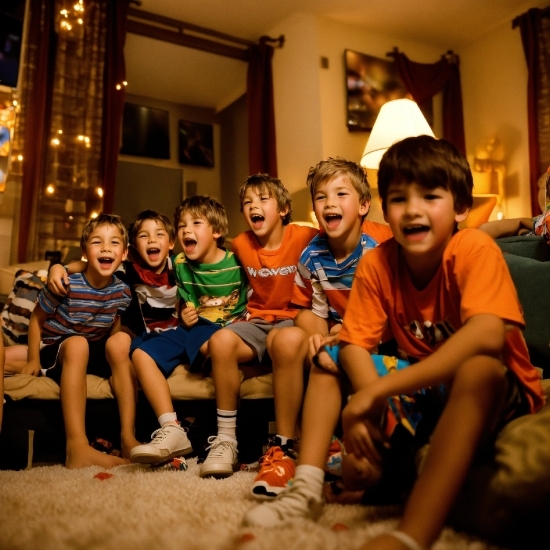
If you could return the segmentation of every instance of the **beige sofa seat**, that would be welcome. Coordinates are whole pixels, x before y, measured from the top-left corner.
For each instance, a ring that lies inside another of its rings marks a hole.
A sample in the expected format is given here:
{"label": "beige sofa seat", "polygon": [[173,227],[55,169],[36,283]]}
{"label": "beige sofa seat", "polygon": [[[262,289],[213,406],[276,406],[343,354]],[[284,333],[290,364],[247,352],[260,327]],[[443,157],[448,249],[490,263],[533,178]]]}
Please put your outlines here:
{"label": "beige sofa seat", "polygon": [[[206,400],[215,398],[214,385],[211,377],[206,377],[201,374],[192,374],[185,366],[179,365],[168,379],[172,400]],[[48,400],[58,400],[60,395],[58,383],[47,377],[38,377],[22,374],[8,377],[4,379],[5,395],[16,401],[26,398]],[[272,374],[268,373],[245,380],[241,383],[240,395],[241,399],[260,399],[273,397],[272,384]],[[115,398],[108,380],[92,375],[87,375],[87,399],[104,399]]]}

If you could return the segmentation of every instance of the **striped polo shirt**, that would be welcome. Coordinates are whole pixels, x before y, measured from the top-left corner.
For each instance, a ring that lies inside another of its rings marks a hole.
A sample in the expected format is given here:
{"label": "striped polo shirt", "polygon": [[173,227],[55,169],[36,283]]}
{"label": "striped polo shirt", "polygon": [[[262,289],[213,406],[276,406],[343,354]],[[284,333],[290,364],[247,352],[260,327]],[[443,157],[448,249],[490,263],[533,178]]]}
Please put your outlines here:
{"label": "striped polo shirt", "polygon": [[90,340],[99,340],[109,332],[116,316],[121,314],[128,306],[131,300],[131,293],[129,287],[114,275],[111,281],[106,287],[99,289],[92,287],[87,280],[84,273],[69,274],[69,284],[66,297],[52,294],[46,286],[38,297],[38,302],[41,307],[49,316],[42,327],[41,340],[41,347],[55,343],[62,336],[80,335]]}

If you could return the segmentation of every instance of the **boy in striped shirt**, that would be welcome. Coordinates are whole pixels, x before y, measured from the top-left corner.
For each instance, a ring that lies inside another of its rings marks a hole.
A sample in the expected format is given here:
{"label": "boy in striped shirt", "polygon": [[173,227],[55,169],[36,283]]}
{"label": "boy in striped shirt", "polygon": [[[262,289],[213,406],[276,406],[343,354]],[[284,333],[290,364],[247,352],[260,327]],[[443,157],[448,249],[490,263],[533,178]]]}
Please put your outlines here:
{"label": "boy in striped shirt", "polygon": [[78,468],[94,465],[108,468],[127,463],[126,459],[104,454],[90,446],[85,432],[86,374],[94,374],[104,378],[109,378],[120,407],[126,401],[120,396],[133,391],[132,385],[127,383],[130,374],[120,369],[111,368],[107,359],[108,349],[116,349],[120,337],[126,337],[120,331],[120,314],[129,306],[131,295],[129,287],[113,274],[127,255],[128,236],[119,216],[102,214],[86,223],[81,238],[81,250],[87,261],[85,271],[69,275],[69,285],[64,296],[53,294],[47,287],[40,293],[29,323],[28,362],[22,373],[37,375],[41,372],[59,383],[66,436],[66,468]]}

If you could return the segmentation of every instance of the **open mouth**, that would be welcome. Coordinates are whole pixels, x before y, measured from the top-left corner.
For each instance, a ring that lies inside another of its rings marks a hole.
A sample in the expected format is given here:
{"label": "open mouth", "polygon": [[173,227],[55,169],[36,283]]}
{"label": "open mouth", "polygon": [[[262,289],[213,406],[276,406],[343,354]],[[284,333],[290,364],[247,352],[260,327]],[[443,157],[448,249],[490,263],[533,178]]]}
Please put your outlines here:
{"label": "open mouth", "polygon": [[324,218],[326,223],[327,229],[331,230],[335,229],[339,226],[342,219],[342,216],[338,214],[328,214],[324,216]]}
{"label": "open mouth", "polygon": [[428,226],[418,224],[420,225],[414,225],[408,226],[403,228],[403,232],[406,237],[415,238],[420,238],[424,237],[429,230]]}
{"label": "open mouth", "polygon": [[197,245],[197,241],[196,241],[192,239],[184,239],[183,243],[184,251],[187,254],[192,253],[194,249],[195,249]]}
{"label": "open mouth", "polygon": [[108,268],[112,265],[114,260],[111,258],[101,257],[103,258],[99,258],[98,261],[102,267],[104,267]]}
{"label": "open mouth", "polygon": [[147,254],[149,259],[153,261],[158,259],[160,254],[160,249],[156,248],[151,248],[146,251]]}
{"label": "open mouth", "polygon": [[258,229],[261,228],[265,219],[264,217],[258,214],[252,214],[250,217],[251,222],[254,229]]}

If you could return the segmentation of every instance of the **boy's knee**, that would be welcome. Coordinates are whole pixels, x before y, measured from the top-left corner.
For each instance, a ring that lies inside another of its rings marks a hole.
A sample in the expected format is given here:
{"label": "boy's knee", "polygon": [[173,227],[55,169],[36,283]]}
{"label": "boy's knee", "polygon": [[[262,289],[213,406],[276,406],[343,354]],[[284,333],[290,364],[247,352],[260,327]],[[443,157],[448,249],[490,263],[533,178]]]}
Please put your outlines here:
{"label": "boy's knee", "polygon": [[481,391],[485,393],[497,393],[503,391],[506,386],[506,375],[507,369],[499,359],[491,356],[476,356],[465,362],[457,371],[453,383],[453,387],[461,387],[466,390],[475,391]]}
{"label": "boy's knee", "polygon": [[295,354],[300,352],[302,347],[307,352],[307,334],[301,329],[297,327],[286,327],[281,329],[274,335],[271,347],[275,354],[288,355],[294,356]]}
{"label": "boy's knee", "polygon": [[211,355],[218,353],[222,353],[226,354],[239,343],[240,338],[234,331],[222,329],[215,332],[208,341],[208,348]]}

